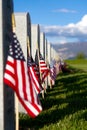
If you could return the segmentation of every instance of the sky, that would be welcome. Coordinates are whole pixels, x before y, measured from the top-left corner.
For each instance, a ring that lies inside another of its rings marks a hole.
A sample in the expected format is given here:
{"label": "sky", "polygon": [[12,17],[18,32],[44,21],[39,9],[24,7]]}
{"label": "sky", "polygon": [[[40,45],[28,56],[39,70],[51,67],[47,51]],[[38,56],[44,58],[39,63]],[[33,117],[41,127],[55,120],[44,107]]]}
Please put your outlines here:
{"label": "sky", "polygon": [[31,20],[31,24],[39,24],[41,32],[44,32],[47,40],[53,44],[64,44],[68,42],[86,42],[87,40],[87,0],[13,0],[14,6],[14,12],[29,12]]}

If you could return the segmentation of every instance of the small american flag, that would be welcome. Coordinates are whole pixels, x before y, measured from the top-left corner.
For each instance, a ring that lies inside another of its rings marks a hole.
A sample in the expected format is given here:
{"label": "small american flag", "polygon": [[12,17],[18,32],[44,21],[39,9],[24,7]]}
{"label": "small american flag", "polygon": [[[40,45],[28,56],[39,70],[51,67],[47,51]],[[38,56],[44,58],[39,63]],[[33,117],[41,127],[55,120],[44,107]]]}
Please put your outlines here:
{"label": "small american flag", "polygon": [[42,110],[42,109],[41,105],[39,110],[36,105],[31,102],[32,100],[31,92],[30,88],[31,84],[29,81],[28,70],[26,62],[21,48],[20,45],[19,41],[18,41],[15,33],[12,33],[11,38],[11,43],[9,47],[9,53],[7,59],[6,66],[4,74],[4,83],[6,84],[13,89],[16,93],[19,99],[19,100],[29,115],[33,118],[37,116]]}
{"label": "small american flag", "polygon": [[40,73],[39,66],[33,59],[31,55],[31,59],[32,65],[34,69],[37,79],[39,83],[40,84],[41,84]]}
{"label": "small american flag", "polygon": [[44,60],[44,59],[41,54],[38,50],[37,48],[35,57],[35,61],[38,65],[40,70],[40,74],[42,74],[40,76],[42,84],[43,83],[45,79],[48,75],[49,74],[49,70]]}
{"label": "small american flag", "polygon": [[45,62],[44,58],[42,56],[40,52],[39,56],[40,54],[39,64],[40,62],[40,68],[42,79],[42,84],[47,76],[48,76],[49,72],[49,68],[48,68],[46,63]]}
{"label": "small american flag", "polygon": [[56,77],[56,67],[54,62],[52,61],[51,60],[50,69],[50,76],[51,84],[54,84]]}
{"label": "small american flag", "polygon": [[28,65],[28,72],[29,80],[31,85],[30,86],[31,97],[32,97],[31,101],[35,106],[37,110],[38,108],[38,111],[41,111],[42,109],[40,101],[38,95],[41,91],[42,89],[41,84],[38,82],[37,77],[37,76],[34,69],[32,64],[33,64],[31,60],[32,59],[31,56],[28,56],[28,61],[27,59]]}
{"label": "small american flag", "polygon": [[38,95],[42,90],[42,86],[40,80],[39,70],[38,69],[32,57],[33,56],[28,56],[27,63],[28,61],[27,65],[28,63],[28,73],[29,71],[28,75],[29,74],[32,81],[34,85],[33,85]]}
{"label": "small american flag", "polygon": [[56,67],[54,63],[53,62],[53,65],[51,61],[50,68],[50,75],[53,80],[57,79],[56,78]]}

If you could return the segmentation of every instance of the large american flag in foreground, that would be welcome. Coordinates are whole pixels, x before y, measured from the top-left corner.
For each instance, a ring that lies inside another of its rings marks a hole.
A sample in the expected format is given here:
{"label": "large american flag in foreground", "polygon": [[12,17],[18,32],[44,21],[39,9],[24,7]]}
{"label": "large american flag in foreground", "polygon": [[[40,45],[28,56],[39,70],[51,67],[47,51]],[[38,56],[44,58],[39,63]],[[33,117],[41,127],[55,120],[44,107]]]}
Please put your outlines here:
{"label": "large american flag in foreground", "polygon": [[[31,94],[31,89],[32,85],[30,81],[30,78],[28,74],[28,70],[26,62],[21,48],[20,45],[19,41],[18,41],[15,33],[12,33],[11,39],[11,43],[9,47],[9,52],[7,60],[6,65],[4,76],[4,83],[6,83],[9,87],[13,88],[17,95],[21,103],[29,115],[33,118],[37,116],[42,110],[41,104],[40,104],[35,100],[37,100],[37,96],[35,95],[34,99],[36,103],[35,105],[32,100],[34,95],[33,94],[32,92]],[[34,89],[33,87],[32,89]],[[35,91],[34,92],[35,94]]]}

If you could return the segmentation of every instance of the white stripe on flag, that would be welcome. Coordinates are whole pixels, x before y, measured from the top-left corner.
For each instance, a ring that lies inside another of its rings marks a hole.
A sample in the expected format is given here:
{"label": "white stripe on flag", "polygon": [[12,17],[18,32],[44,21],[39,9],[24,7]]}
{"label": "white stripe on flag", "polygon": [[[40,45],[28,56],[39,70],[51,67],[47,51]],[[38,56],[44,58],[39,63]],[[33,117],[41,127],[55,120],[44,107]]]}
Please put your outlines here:
{"label": "white stripe on flag", "polygon": [[[30,69],[32,73],[33,80],[34,80],[38,88],[40,89],[40,87],[37,79],[36,78],[32,69],[32,67],[30,67]],[[34,84],[36,92],[38,93],[35,85]]]}
{"label": "white stripe on flag", "polygon": [[24,94],[23,90],[22,81],[24,79],[22,79],[21,66],[20,62],[22,61],[17,60],[17,70],[18,82],[18,91],[21,98],[24,98]]}
{"label": "white stripe on flag", "polygon": [[42,68],[40,69],[42,70],[49,70],[45,67],[44,67]]}
{"label": "white stripe on flag", "polygon": [[15,86],[15,82],[14,78],[11,77],[13,76],[8,75],[10,74],[5,73],[4,78],[8,80]]}
{"label": "white stripe on flag", "polygon": [[[25,102],[26,106],[33,112],[36,117],[39,113],[32,104],[26,101],[22,101]],[[42,110],[42,108],[39,104],[39,109]]]}
{"label": "white stripe on flag", "polygon": [[11,61],[9,62],[14,63],[14,59],[10,56],[9,55],[7,61]]}
{"label": "white stripe on flag", "polygon": [[7,64],[6,66],[6,70],[8,70],[14,74],[14,68]]}

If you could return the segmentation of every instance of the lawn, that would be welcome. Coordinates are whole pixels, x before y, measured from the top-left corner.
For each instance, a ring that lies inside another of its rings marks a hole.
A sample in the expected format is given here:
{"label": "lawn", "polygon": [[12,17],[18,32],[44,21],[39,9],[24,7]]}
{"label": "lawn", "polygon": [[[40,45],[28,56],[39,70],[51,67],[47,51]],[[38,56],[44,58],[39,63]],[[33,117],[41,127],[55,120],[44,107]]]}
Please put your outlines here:
{"label": "lawn", "polygon": [[73,60],[67,60],[66,62],[70,65],[74,67],[74,68],[81,69],[84,71],[87,71],[87,58],[86,60],[82,59],[77,59]]}
{"label": "lawn", "polygon": [[[43,111],[41,112],[39,116],[34,119],[32,119],[28,116],[26,115],[20,114],[20,126],[23,128],[19,130],[87,130],[87,63],[86,61],[82,62],[74,61],[67,61],[67,63],[71,66],[76,68],[73,68],[73,73],[60,73],[57,77],[55,85],[52,89],[47,88],[47,94],[45,94],[45,99],[42,99],[41,97],[41,102],[43,107]],[[79,66],[78,68],[78,64],[79,62]],[[29,129],[26,129],[27,128]]]}

